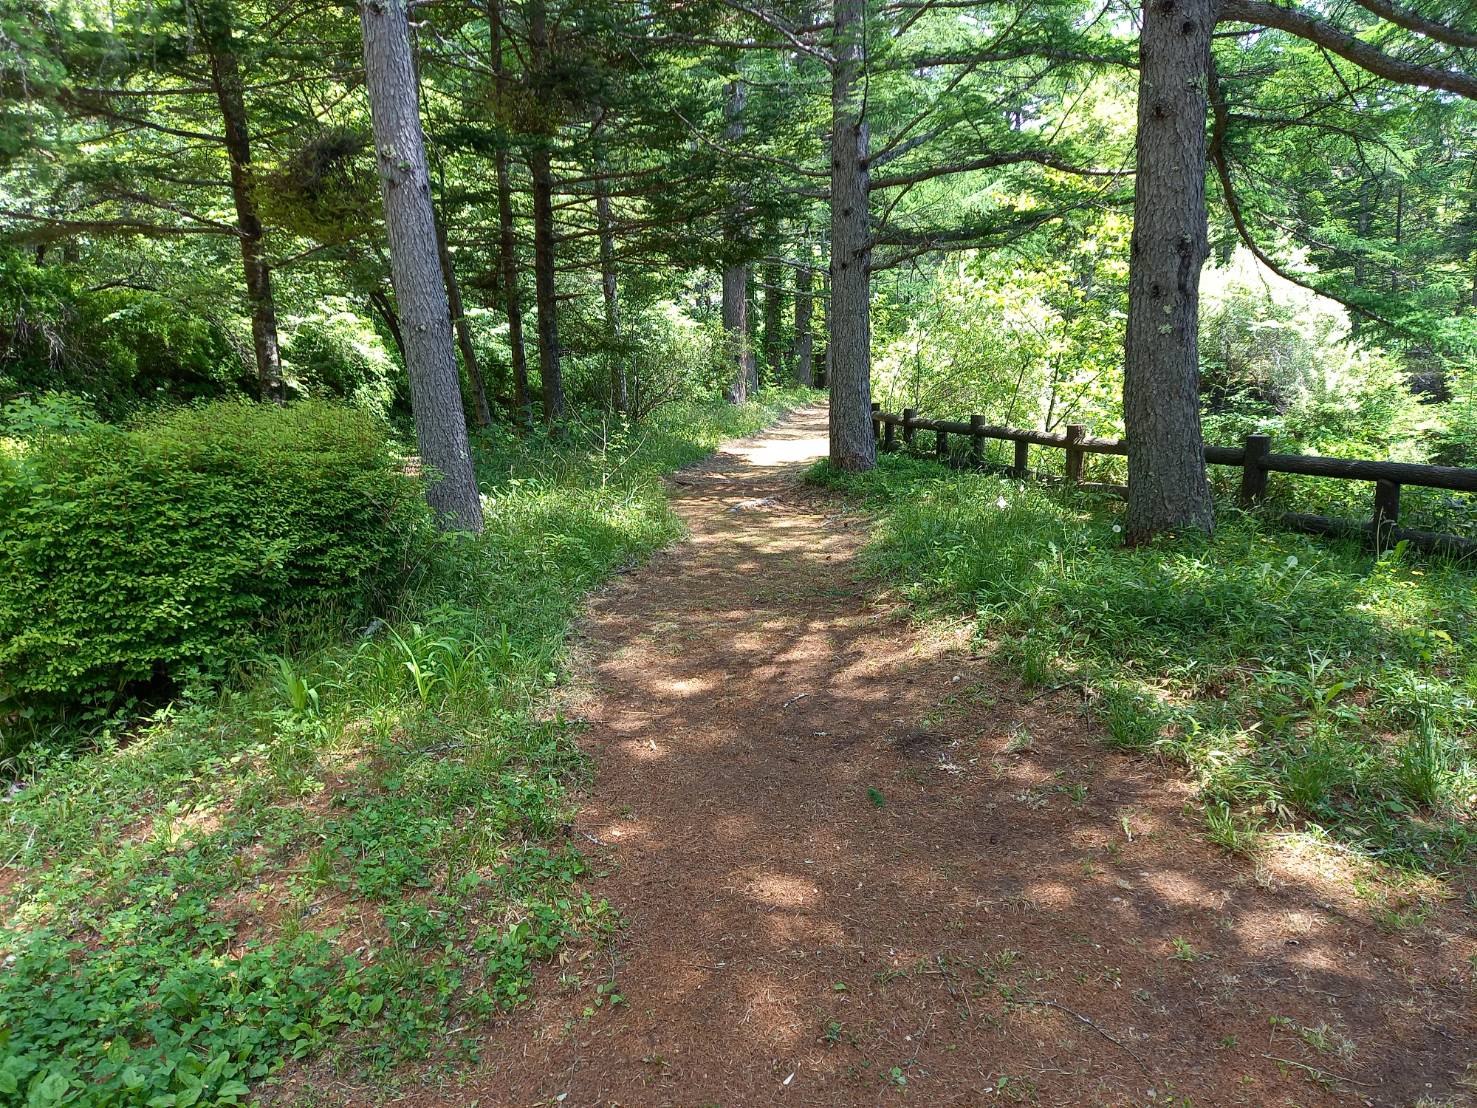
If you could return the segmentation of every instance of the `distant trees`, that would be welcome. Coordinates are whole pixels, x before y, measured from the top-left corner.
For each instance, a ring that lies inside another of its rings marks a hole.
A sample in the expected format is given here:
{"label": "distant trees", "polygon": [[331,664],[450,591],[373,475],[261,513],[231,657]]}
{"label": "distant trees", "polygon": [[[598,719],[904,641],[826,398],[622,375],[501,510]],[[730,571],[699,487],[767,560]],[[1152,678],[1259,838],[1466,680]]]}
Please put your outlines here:
{"label": "distant trees", "polygon": [[[107,15],[60,18],[42,5],[0,60],[0,240],[33,253],[31,266],[74,266],[85,288],[140,288],[207,313],[238,346],[264,400],[349,388],[291,356],[306,315],[349,302],[409,372],[391,388],[394,415],[423,423],[561,420],[576,406],[639,414],[666,393],[645,387],[636,350],[652,304],[678,304],[723,340],[723,364],[703,368],[702,381],[740,402],[764,382],[815,381],[822,355],[830,372],[833,463],[849,470],[872,466],[873,343],[915,308],[905,292],[954,252],[1044,251],[1134,214],[1124,323],[1121,230],[1112,230],[1113,275],[1058,271],[1041,297],[1095,315],[1094,346],[1122,338],[1123,414],[1130,447],[1130,538],[1213,525],[1199,436],[1198,275],[1201,261],[1240,240],[1266,265],[1351,307],[1366,341],[1387,336],[1437,366],[1424,387],[1439,393],[1475,344],[1462,321],[1477,312],[1477,192],[1472,19],[1450,6],[1236,0],[1148,0],[1139,27],[1114,22],[1089,0],[830,0],[707,0],[637,9],[608,0],[488,0],[418,8],[408,47],[412,102],[395,101],[397,128],[419,118],[436,184],[430,224],[405,202],[419,182],[374,203],[387,164],[376,132],[387,105],[354,30],[327,11],[264,0],[117,0]],[[437,469],[464,483],[463,444],[448,427]],[[1046,419],[1060,419],[1057,366]],[[1061,356],[1048,340],[1012,346]],[[454,511],[472,516],[465,483]],[[1137,83],[1138,127],[1126,124]],[[440,301],[425,285],[439,271]]]}

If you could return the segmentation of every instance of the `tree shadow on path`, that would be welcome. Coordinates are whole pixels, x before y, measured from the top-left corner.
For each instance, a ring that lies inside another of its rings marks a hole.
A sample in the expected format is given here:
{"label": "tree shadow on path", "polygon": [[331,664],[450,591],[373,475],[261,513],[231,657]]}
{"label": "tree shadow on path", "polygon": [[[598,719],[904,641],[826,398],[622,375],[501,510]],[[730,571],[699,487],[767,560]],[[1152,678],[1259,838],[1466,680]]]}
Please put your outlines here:
{"label": "tree shadow on path", "polygon": [[[1185,810],[1192,792],[1165,767],[1110,752],[1071,695],[1039,697],[970,645],[962,628],[923,628],[857,567],[865,526],[836,501],[800,483],[805,467],[825,451],[825,413],[814,407],[673,477],[674,500],[691,537],[593,598],[578,651],[595,781],[575,821],[597,878],[589,885],[628,921],[610,948],[545,973],[536,1002],[489,1032],[479,1067],[407,1094],[404,1104],[692,1105],[925,1103],[1182,1104],[1472,1103],[1467,1066],[1477,1060],[1471,930],[1445,910],[1410,934],[1385,934],[1322,857],[1290,855],[1252,864],[1206,845]],[[593,1007],[596,981],[615,980],[625,1003]]]}

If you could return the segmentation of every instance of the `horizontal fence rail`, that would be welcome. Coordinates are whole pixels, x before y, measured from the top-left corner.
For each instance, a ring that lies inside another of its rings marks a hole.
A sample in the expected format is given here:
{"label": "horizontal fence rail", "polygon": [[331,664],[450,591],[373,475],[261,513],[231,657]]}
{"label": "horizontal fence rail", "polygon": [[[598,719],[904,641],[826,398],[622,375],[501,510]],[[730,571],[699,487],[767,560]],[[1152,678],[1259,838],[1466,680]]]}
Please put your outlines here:
{"label": "horizontal fence rail", "polygon": [[[1210,445],[1204,447],[1206,463],[1242,468],[1240,503],[1252,508],[1265,500],[1269,474],[1277,473],[1374,482],[1373,510],[1369,520],[1359,521],[1290,512],[1281,517],[1285,525],[1309,533],[1367,537],[1380,549],[1402,540],[1417,548],[1460,556],[1477,554],[1477,539],[1399,527],[1400,491],[1404,484],[1477,494],[1477,469],[1422,464],[1271,453],[1268,435],[1248,435],[1240,448]],[[1088,454],[1128,456],[1125,441],[1090,436],[1085,425],[1068,424],[1062,434],[992,425],[976,414],[967,421],[923,419],[911,407],[898,414],[882,412],[876,402],[872,406],[873,431],[885,452],[901,448],[918,454],[916,434],[920,430],[934,433],[934,453],[941,462],[958,462],[1020,478],[1035,476],[1124,497],[1127,486],[1082,481],[1083,458]],[[1033,474],[1029,468],[1031,446],[1065,450],[1065,466],[1061,476]],[[1014,442],[1014,464],[987,463],[984,456],[985,440]],[[967,439],[969,446],[962,456],[950,450],[950,435]]]}

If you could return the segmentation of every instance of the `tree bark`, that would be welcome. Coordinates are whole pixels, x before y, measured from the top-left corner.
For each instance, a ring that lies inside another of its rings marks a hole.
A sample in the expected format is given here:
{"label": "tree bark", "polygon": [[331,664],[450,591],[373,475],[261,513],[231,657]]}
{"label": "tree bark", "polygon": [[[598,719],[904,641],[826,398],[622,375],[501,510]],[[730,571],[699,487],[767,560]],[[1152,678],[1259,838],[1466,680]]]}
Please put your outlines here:
{"label": "tree bark", "polygon": [[[546,423],[554,423],[564,418],[565,405],[558,334],[552,175],[550,147],[554,128],[550,128],[537,137],[529,153],[533,200],[535,291],[543,411]],[[529,0],[530,59],[541,100],[547,101],[546,90],[549,48],[545,0]]]}
{"label": "tree bark", "polygon": [[509,157],[506,150],[499,150],[495,157],[495,168],[498,195],[500,250],[505,308],[509,329],[510,358],[514,388],[514,404],[520,420],[527,425],[532,425],[532,402],[528,376],[526,350],[523,331],[523,319],[519,283],[519,274],[511,199],[511,188],[509,176]]}
{"label": "tree bark", "polygon": [[260,400],[280,405],[286,401],[270,269],[265,258],[263,229],[253,191],[250,138],[245,106],[243,85],[227,9],[213,6],[195,8],[196,24],[207,46],[212,85],[222,116],[232,195],[237,217],[244,281],[250,310],[254,357],[258,378]]}
{"label": "tree bark", "polygon": [[[722,323],[727,343],[727,353],[734,376],[725,396],[732,403],[743,403],[757,387],[757,370],[750,335],[749,304],[749,271],[747,265],[731,265],[724,269],[722,276]],[[741,80],[735,80],[727,86],[724,112],[726,121],[724,141],[731,150],[741,141],[744,132],[743,111],[746,100],[745,88]],[[736,248],[742,211],[742,197],[736,191],[731,205],[725,235],[731,251]]]}
{"label": "tree bark", "polygon": [[1144,4],[1141,37],[1134,225],[1131,244],[1124,400],[1124,415],[1129,463],[1127,539],[1138,543],[1163,532],[1213,529],[1213,505],[1206,473],[1200,415],[1198,348],[1198,299],[1201,268],[1209,252],[1205,191],[1207,90],[1210,77],[1210,42],[1215,23],[1215,0],[1149,0]]}
{"label": "tree bark", "polygon": [[472,339],[470,327],[465,317],[463,303],[450,252],[444,225],[438,217],[436,224],[438,261],[441,268],[456,340],[472,393],[475,420],[478,426],[485,428],[491,425],[492,417],[486,388]]}
{"label": "tree bark", "polygon": [[810,263],[809,246],[807,242],[806,256],[797,270],[794,322],[795,330],[793,353],[794,379],[797,384],[806,387],[814,386],[814,337],[812,331],[812,322],[814,301],[813,292],[814,271]]}
{"label": "tree bark", "polygon": [[752,345],[749,338],[749,322],[748,267],[740,265],[726,267],[722,275],[722,324],[727,344],[728,359],[734,367],[734,376],[725,395],[730,403],[744,403],[757,384],[757,373]]}
{"label": "tree bark", "polygon": [[864,37],[865,0],[833,0],[834,34],[832,100],[831,198],[831,296],[828,314],[830,387],[829,456],[831,463],[843,471],[862,471],[874,467],[876,458],[870,411],[870,315],[869,270],[871,253],[868,202],[869,127],[864,115],[860,80],[865,68]]}
{"label": "tree bark", "polygon": [[457,373],[446,290],[438,258],[435,223],[410,45],[405,0],[362,0],[359,7],[367,92],[369,98],[393,280],[404,342],[418,446],[422,461],[439,475],[427,488],[427,498],[443,527],[476,531],[482,529],[482,510],[471,459]]}
{"label": "tree bark", "polygon": [[[494,159],[499,219],[499,246],[505,306],[509,329],[510,358],[514,389],[514,405],[517,419],[526,425],[533,425],[523,325],[508,156],[503,134],[499,134],[499,145]],[[500,116],[507,111],[507,75],[503,60],[501,0],[489,0],[487,11],[489,24],[491,60],[494,77],[494,91]]]}

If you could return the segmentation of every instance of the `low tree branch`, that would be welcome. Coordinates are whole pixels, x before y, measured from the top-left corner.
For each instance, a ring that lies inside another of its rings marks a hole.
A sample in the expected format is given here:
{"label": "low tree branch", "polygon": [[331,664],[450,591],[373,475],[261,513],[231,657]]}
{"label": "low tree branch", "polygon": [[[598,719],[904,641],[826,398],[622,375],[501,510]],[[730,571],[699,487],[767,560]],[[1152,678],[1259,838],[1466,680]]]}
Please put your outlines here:
{"label": "low tree branch", "polygon": [[1370,43],[1345,33],[1328,22],[1310,16],[1299,10],[1263,0],[1224,0],[1218,18],[1223,22],[1235,21],[1256,24],[1288,33],[1313,43],[1371,73],[1396,83],[1437,89],[1477,100],[1477,76],[1453,69],[1407,62],[1386,53]]}

